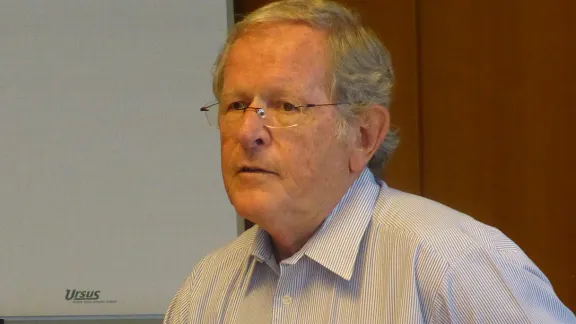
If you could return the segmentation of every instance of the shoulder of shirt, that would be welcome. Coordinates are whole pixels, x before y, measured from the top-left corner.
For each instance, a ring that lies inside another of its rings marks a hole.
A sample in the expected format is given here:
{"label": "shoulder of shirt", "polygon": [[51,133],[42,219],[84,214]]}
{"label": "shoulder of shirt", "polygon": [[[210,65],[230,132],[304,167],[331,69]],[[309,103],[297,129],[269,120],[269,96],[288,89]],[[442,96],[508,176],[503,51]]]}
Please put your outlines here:
{"label": "shoulder of shirt", "polygon": [[449,265],[454,266],[469,254],[481,252],[482,254],[503,257],[511,261],[523,263],[531,263],[522,250],[510,239],[498,229],[478,221],[469,216],[443,204],[423,197],[393,189],[383,185],[375,205],[373,214],[374,230],[381,232],[386,236],[391,236],[417,247],[430,250]]}
{"label": "shoulder of shirt", "polygon": [[214,273],[230,271],[237,271],[241,265],[247,261],[252,251],[255,237],[259,227],[255,225],[241,234],[231,242],[211,252],[202,259],[194,268],[190,276],[193,277],[199,276],[202,272],[207,271]]}
{"label": "shoulder of shirt", "polygon": [[199,301],[195,298],[201,298],[211,291],[225,291],[224,287],[231,282],[231,278],[241,271],[242,265],[246,265],[250,258],[254,240],[258,227],[254,227],[246,231],[229,243],[213,251],[201,259],[194,267],[191,273],[187,276],[185,280],[170,304],[166,317],[165,323],[179,323],[183,321],[181,313],[191,308],[193,304]]}
{"label": "shoulder of shirt", "polygon": [[[522,263],[531,262],[517,245],[498,229],[480,222],[469,216],[445,205],[427,198],[404,192],[383,185],[381,189],[374,207],[373,216],[373,230],[380,232],[386,237],[394,237],[403,244],[421,249],[427,249],[449,265],[454,266],[462,259],[471,253],[482,252],[488,254],[502,256]],[[255,225],[228,244],[208,254],[195,266],[191,276],[199,275],[202,271],[219,272],[235,271],[247,261],[252,252],[255,237],[259,227]]]}

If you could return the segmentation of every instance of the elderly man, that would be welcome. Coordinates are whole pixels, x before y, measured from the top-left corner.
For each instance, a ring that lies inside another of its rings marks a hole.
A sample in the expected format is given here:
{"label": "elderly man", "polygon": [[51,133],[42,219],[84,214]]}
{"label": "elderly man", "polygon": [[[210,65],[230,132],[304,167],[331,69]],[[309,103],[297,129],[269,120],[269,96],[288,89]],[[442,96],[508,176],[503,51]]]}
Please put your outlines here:
{"label": "elderly man", "polygon": [[201,108],[220,130],[223,180],[230,200],[239,215],[257,224],[230,244],[208,255],[194,269],[170,304],[164,323],[576,323],[573,313],[559,301],[546,277],[515,244],[499,231],[438,203],[392,189],[377,177],[379,168],[397,145],[396,135],[390,130],[389,106],[393,77],[390,59],[383,45],[351,12],[337,4],[325,1],[287,0],[273,3],[258,10],[236,25],[216,62],[214,78],[214,91],[219,103]]}

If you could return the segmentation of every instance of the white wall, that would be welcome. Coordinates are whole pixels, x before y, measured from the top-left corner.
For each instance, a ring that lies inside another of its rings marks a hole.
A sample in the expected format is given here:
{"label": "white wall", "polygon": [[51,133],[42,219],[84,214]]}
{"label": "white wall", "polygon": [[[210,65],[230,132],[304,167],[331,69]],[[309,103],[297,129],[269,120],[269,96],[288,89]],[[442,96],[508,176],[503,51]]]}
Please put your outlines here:
{"label": "white wall", "polygon": [[[211,99],[210,68],[227,32],[227,0],[0,0],[0,316],[129,315],[163,314],[170,300],[195,263],[208,252],[232,240],[237,234],[236,216],[226,197],[220,176],[218,132],[207,125],[199,107]],[[76,303],[65,299],[67,289],[100,291],[97,303]]]}

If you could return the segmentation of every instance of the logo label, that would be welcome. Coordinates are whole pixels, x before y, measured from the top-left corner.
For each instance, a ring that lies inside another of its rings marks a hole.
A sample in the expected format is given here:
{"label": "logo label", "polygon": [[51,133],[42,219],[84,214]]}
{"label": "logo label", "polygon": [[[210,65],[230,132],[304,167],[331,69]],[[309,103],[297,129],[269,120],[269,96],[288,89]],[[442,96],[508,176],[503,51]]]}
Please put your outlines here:
{"label": "logo label", "polygon": [[117,300],[100,300],[100,296],[101,292],[100,290],[84,290],[70,289],[66,289],[65,300],[70,301],[76,304],[105,304],[103,303],[110,304],[117,303]]}

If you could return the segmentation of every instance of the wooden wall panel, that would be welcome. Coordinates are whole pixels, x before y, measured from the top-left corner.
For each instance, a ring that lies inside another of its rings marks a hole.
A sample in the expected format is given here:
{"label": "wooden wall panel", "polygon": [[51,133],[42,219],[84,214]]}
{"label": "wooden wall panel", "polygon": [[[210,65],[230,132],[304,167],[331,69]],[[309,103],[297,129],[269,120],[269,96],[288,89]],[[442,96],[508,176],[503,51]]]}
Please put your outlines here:
{"label": "wooden wall panel", "polygon": [[576,193],[576,0],[535,1],[515,0],[509,1],[487,0],[437,0],[422,1],[418,14],[420,29],[421,90],[423,191],[425,195],[467,213],[484,222],[496,226],[518,243],[551,280],[557,293],[571,309],[576,309],[576,214],[572,200]]}

